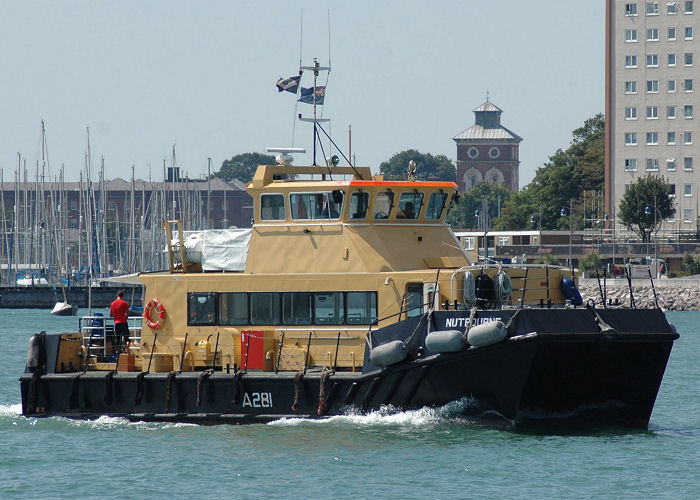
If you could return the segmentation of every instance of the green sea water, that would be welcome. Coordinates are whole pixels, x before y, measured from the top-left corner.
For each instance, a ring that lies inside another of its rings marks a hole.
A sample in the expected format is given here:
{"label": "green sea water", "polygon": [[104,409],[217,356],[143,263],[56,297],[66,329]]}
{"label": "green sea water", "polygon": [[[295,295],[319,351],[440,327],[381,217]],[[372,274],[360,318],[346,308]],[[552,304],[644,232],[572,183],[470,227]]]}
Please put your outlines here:
{"label": "green sea water", "polygon": [[667,314],[682,336],[675,344],[648,430],[609,429],[571,434],[516,432],[471,421],[457,415],[451,407],[401,413],[392,415],[343,416],[321,421],[285,420],[263,425],[202,427],[192,425],[133,423],[105,417],[89,422],[55,418],[22,418],[17,376],[23,371],[29,337],[37,331],[75,331],[77,318],[52,318],[47,311],[23,310],[0,310],[0,499],[21,498],[252,498],[645,498],[700,498],[700,312],[680,312]]}

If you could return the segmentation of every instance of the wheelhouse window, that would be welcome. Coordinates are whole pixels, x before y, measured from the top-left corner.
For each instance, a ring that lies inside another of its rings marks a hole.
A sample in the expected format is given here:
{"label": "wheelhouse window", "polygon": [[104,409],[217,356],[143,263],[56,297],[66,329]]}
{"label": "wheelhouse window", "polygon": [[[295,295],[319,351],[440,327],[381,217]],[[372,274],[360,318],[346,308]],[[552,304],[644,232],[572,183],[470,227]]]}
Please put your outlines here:
{"label": "wheelhouse window", "polygon": [[188,309],[187,313],[188,321],[188,325],[193,326],[202,326],[215,325],[217,321],[217,308],[216,293],[188,293]]}
{"label": "wheelhouse window", "polygon": [[380,220],[387,219],[392,211],[394,204],[394,193],[390,190],[385,191],[377,193],[375,198],[374,209],[374,218]]}
{"label": "wheelhouse window", "polygon": [[350,201],[349,210],[349,218],[357,220],[358,219],[365,219],[367,215],[367,211],[369,203],[369,193],[362,191],[358,191],[352,193]]}
{"label": "wheelhouse window", "polygon": [[312,324],[312,294],[307,292],[282,293],[282,323],[286,325],[308,325]]}
{"label": "wheelhouse window", "polygon": [[344,323],[344,301],[342,292],[329,292],[327,293],[314,293],[314,297],[315,323],[319,325],[339,325]]}
{"label": "wheelhouse window", "polygon": [[248,294],[243,292],[233,292],[229,293],[219,293],[219,308],[218,312],[220,325],[228,326],[245,325],[249,324],[248,311]]}
{"label": "wheelhouse window", "polygon": [[346,292],[347,314],[347,324],[352,325],[360,325],[371,324],[377,317],[377,296],[376,292]]}
{"label": "wheelhouse window", "polygon": [[260,200],[261,212],[260,216],[261,220],[268,220],[277,221],[286,219],[284,197],[282,194],[262,194]]}
{"label": "wheelhouse window", "polygon": [[400,197],[396,217],[398,219],[417,219],[423,203],[424,193],[414,190],[414,191],[402,193]]}
{"label": "wheelhouse window", "polygon": [[429,220],[435,220],[440,219],[447,201],[448,194],[442,191],[438,192],[432,193],[429,199],[425,217]]}
{"label": "wheelhouse window", "polygon": [[266,292],[250,293],[250,325],[278,325],[280,322],[280,298],[278,293]]}
{"label": "wheelhouse window", "polygon": [[313,220],[332,219],[338,219],[342,211],[344,192],[340,190],[334,190],[330,192],[298,193],[292,193],[290,196],[290,204],[291,214],[293,219],[309,219]]}

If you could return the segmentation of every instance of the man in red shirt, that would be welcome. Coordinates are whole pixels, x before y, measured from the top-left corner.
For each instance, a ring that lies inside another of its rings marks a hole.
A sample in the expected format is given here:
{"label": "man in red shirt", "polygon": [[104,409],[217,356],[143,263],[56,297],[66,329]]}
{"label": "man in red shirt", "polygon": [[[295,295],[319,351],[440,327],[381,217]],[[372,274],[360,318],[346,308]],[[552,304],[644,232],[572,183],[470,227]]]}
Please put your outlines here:
{"label": "man in red shirt", "polygon": [[110,306],[110,316],[114,319],[115,329],[115,350],[119,351],[119,347],[123,345],[125,349],[130,335],[127,320],[128,316],[129,304],[125,301],[123,299],[125,293],[123,290],[119,290],[117,294],[117,299],[112,302]]}

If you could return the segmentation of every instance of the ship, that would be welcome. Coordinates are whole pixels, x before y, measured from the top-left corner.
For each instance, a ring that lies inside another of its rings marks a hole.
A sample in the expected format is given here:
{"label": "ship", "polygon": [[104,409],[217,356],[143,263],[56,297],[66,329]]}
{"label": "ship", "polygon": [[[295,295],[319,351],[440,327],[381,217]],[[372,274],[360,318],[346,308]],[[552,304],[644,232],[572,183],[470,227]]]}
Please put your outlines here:
{"label": "ship", "polygon": [[[19,377],[23,416],[91,419],[105,415],[134,421],[243,424],[290,418],[322,418],[349,413],[394,412],[455,404],[472,418],[496,419],[512,427],[603,426],[647,427],[674,341],[679,337],[660,308],[615,307],[604,299],[581,302],[575,270],[558,266],[472,260],[445,219],[460,194],[454,181],[417,180],[415,161],[409,163],[405,180],[387,179],[351,162],[326,133],[315,109],[325,98],[325,87],[316,87],[318,72],[331,70],[317,62],[299,71],[313,70],[314,86],[298,99],[314,105],[313,122],[314,144],[312,165],[294,165],[292,154],[306,150],[273,147],[267,151],[278,153],[276,165],[260,165],[246,188],[255,203],[251,229],[184,230],[182,220],[164,220],[169,269],[137,275],[143,287],[143,315],[129,319],[129,342],[115,335],[112,320],[98,315],[79,318],[78,332],[36,334],[30,337],[25,371]],[[334,154],[319,166],[315,155],[323,133],[344,158],[346,166]]]}
{"label": "ship", "polygon": [[170,269],[139,274],[147,303],[142,316],[132,321],[130,343],[117,351],[109,318],[81,318],[78,332],[50,334],[40,332],[30,339],[26,370],[20,377],[23,415],[30,417],[94,418],[105,415],[136,421],[185,422],[202,424],[263,422],[283,418],[321,418],[350,412],[397,411],[440,406],[461,400],[469,415],[496,416],[515,427],[562,425],[616,425],[647,428],[676,333],[660,309],[616,307],[601,300],[581,304],[574,271],[560,266],[472,262],[444,218],[459,192],[453,182],[384,179],[366,167],[328,165],[293,166],[283,154],[280,164],[260,166],[247,188],[256,203],[252,228],[185,232],[180,221],[166,221]]}

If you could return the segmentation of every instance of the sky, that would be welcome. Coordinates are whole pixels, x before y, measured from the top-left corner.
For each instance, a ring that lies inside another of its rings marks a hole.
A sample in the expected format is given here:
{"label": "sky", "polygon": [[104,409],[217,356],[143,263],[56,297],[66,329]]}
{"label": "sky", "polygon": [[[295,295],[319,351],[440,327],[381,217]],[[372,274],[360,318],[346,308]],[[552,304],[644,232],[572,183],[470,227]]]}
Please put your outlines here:
{"label": "sky", "polygon": [[[41,156],[40,121],[45,120],[49,175],[56,176],[62,167],[66,181],[76,181],[85,168],[88,128],[93,179],[103,157],[106,178],[130,179],[133,164],[136,178],[162,180],[164,159],[170,166],[174,145],[177,165],[190,179],[205,176],[209,157],[215,173],[223,160],[244,152],[265,152],[265,147],[306,147],[307,154],[295,154],[295,164],[311,164],[313,142],[311,124],[295,121],[295,113],[311,116],[312,106],[295,102],[294,95],[275,89],[277,79],[297,74],[299,64],[330,63],[323,117],[331,118],[330,131],[336,143],[347,155],[349,126],[352,130],[352,153],[356,163],[378,172],[379,164],[406,148],[456,159],[456,146],[452,138],[474,123],[473,109],[488,99],[502,109],[502,124],[524,138],[520,146],[520,182],[522,188],[557,149],[569,147],[572,131],[604,108],[604,1],[544,0],[461,0],[347,1],[129,0],[1,0],[0,5],[0,165],[5,183],[14,179],[19,153],[33,177]],[[306,71],[301,85],[312,86],[312,75]]]}

